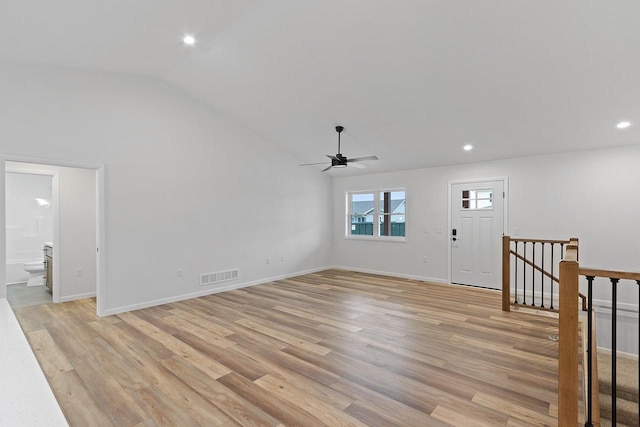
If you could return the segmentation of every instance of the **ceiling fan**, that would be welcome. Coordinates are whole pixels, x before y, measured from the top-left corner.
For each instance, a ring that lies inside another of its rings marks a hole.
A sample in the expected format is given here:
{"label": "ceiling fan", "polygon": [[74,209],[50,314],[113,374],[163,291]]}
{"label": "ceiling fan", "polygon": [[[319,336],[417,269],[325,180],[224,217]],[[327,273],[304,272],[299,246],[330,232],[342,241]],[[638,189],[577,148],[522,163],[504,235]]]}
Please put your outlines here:
{"label": "ceiling fan", "polygon": [[[377,156],[371,156],[348,159],[348,158],[340,153],[340,137],[341,133],[345,128],[342,126],[336,126],[335,129],[338,134],[338,152],[335,156],[331,155],[325,155],[331,159],[331,164],[326,168],[321,171],[324,172],[334,167],[338,168],[347,167],[348,164],[359,168],[365,168],[366,165],[358,163],[359,162],[370,160],[378,160]],[[327,162],[321,162],[319,163],[311,163],[301,164],[300,166],[316,165],[325,164]]]}

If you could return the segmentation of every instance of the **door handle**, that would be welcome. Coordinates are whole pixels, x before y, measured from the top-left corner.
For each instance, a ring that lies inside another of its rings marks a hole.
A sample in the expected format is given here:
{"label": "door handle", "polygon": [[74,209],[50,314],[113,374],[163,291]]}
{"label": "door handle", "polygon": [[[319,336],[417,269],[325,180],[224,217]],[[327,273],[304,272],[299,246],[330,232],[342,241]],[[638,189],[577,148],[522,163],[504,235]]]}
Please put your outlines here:
{"label": "door handle", "polygon": [[457,229],[453,228],[455,229],[452,229],[452,240],[455,241],[458,239],[456,237],[457,233]]}

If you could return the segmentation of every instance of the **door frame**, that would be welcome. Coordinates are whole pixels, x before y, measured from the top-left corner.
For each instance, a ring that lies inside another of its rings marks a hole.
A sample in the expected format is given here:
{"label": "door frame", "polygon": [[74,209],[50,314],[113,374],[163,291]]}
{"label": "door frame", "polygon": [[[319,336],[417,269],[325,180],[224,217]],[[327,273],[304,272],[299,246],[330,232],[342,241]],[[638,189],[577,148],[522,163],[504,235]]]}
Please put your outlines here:
{"label": "door frame", "polygon": [[[47,166],[67,167],[94,170],[96,175],[96,307],[97,315],[101,316],[103,312],[106,280],[106,253],[104,241],[105,233],[105,165],[86,164],[50,159],[0,153],[0,222],[4,226],[0,227],[0,298],[6,298],[6,204],[5,183],[6,165],[7,161],[32,164],[34,173],[39,170],[43,173]],[[59,239],[59,212],[54,212],[54,242]],[[52,186],[55,199],[59,194],[56,188],[58,184],[57,176],[50,172],[48,175],[54,175]],[[59,302],[59,293],[53,292],[53,302]],[[54,209],[58,210],[59,201],[54,200]],[[54,269],[54,280],[57,278],[56,269]]]}
{"label": "door frame", "polygon": [[[503,235],[508,234],[509,224],[509,202],[508,204],[509,198],[508,176],[499,176],[501,177],[483,178],[478,178],[458,180],[452,180],[448,181],[448,204],[447,211],[448,215],[447,220],[447,232],[448,267],[447,269],[448,275],[447,279],[449,284],[452,284],[452,242],[451,238],[452,222],[452,186],[458,184],[462,184],[477,183],[491,181],[502,181],[504,194],[503,205]],[[502,252],[501,248],[499,248],[499,256],[501,256]]]}

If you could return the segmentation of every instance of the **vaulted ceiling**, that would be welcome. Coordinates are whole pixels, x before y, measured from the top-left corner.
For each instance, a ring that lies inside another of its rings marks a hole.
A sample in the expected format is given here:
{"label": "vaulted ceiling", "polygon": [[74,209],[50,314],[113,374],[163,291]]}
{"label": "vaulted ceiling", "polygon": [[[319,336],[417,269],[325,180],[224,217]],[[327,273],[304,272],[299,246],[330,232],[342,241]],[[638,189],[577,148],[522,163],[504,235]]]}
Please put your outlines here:
{"label": "vaulted ceiling", "polygon": [[[345,125],[341,152],[351,158],[375,154],[381,159],[364,170],[351,168],[330,174],[370,173],[640,143],[640,3],[636,0],[552,0],[544,1],[484,0],[237,0],[1,0],[0,5],[0,60],[148,75],[166,80],[208,103],[294,154],[302,162],[324,161],[326,154],[336,154],[335,124]],[[193,34],[198,42],[192,47],[181,44],[185,33]],[[622,131],[614,126],[623,119],[633,124]],[[463,144],[473,144],[473,151],[462,151]]]}

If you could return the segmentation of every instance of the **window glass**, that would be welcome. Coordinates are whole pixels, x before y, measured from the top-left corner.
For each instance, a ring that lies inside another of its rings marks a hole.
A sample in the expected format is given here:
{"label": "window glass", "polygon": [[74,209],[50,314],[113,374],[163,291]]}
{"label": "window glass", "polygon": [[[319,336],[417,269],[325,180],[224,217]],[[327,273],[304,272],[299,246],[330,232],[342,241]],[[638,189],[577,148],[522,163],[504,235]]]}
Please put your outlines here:
{"label": "window glass", "polygon": [[373,236],[374,234],[373,222],[375,193],[355,193],[350,195],[350,217],[351,221],[350,232],[351,235],[366,235]]}
{"label": "window glass", "polygon": [[380,213],[384,214],[397,213],[399,212],[404,213],[405,203],[405,191],[388,191],[386,192],[379,192],[379,209]]}
{"label": "window glass", "polygon": [[380,236],[390,236],[405,237],[405,214],[392,214],[390,215],[380,215]]}
{"label": "window glass", "polygon": [[348,193],[348,220],[347,235],[358,236],[389,237],[405,237],[406,209],[406,193],[404,189],[354,193]]}
{"label": "window glass", "polygon": [[493,209],[493,198],[492,189],[478,189],[474,190],[462,190],[462,209],[468,210],[483,209]]}

